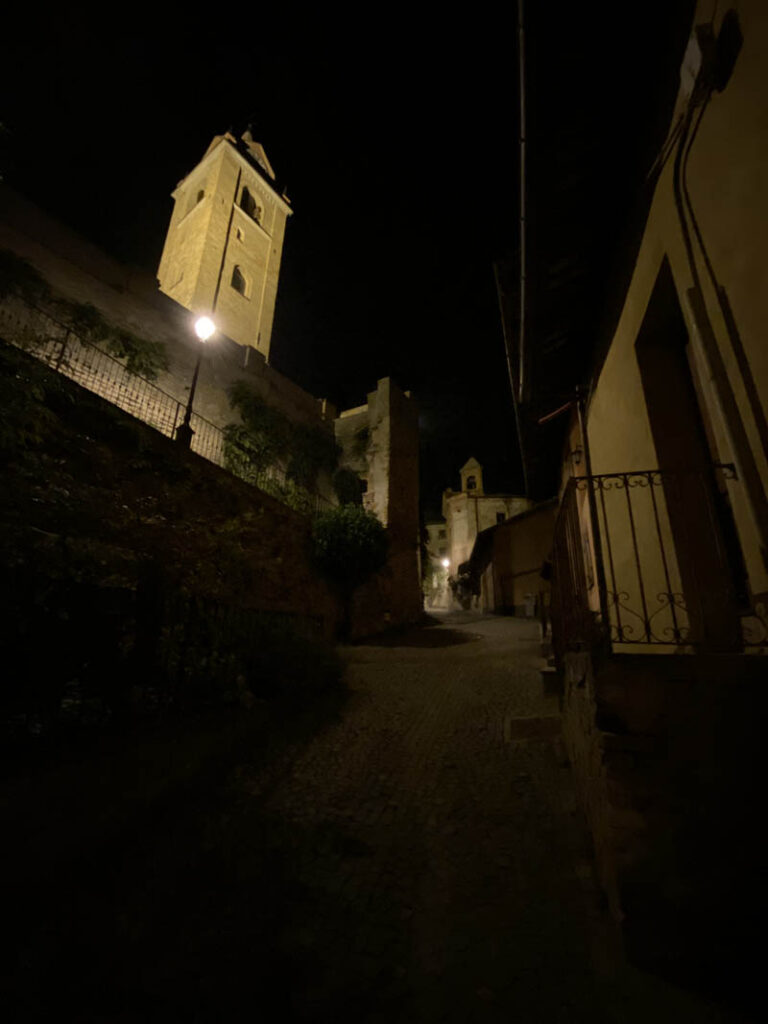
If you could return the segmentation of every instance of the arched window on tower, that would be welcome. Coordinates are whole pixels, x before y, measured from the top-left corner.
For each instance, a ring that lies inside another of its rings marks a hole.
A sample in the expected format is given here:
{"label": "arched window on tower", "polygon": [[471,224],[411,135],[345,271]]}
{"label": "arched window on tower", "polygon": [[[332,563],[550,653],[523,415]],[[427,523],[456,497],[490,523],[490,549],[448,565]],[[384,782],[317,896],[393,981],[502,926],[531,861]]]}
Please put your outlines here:
{"label": "arched window on tower", "polygon": [[238,265],[235,265],[233,269],[231,280],[231,286],[240,294],[245,297],[248,297],[248,283],[247,279]]}
{"label": "arched window on tower", "polygon": [[467,477],[466,483],[466,487],[467,491],[475,490],[477,486],[476,479],[477,478],[473,475]]}
{"label": "arched window on tower", "polygon": [[245,185],[241,193],[240,205],[244,212],[258,223],[260,223],[262,218],[262,208],[257,199],[249,190]]}

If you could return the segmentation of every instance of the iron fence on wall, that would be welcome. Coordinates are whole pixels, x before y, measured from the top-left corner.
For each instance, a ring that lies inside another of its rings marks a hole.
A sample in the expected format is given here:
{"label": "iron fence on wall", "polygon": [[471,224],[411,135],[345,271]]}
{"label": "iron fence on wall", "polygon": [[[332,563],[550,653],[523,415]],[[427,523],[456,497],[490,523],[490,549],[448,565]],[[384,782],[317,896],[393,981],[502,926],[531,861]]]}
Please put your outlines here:
{"label": "iron fence on wall", "polygon": [[[643,645],[737,650],[768,645],[764,608],[747,606],[746,576],[724,489],[725,482],[737,480],[735,467],[729,463],[689,470],[653,470],[574,477],[566,485],[556,525],[553,546],[552,615],[557,651],[604,646]],[[597,544],[593,535],[593,522],[597,523]]]}
{"label": "iron fence on wall", "polygon": [[[24,305],[25,316],[14,315],[7,303],[0,306],[0,323],[6,324],[10,341],[59,372],[170,438],[174,438],[184,418],[185,404],[149,380],[129,371],[120,361],[101,349],[82,340],[65,324],[41,309]],[[283,470],[273,466],[261,467],[255,464],[248,451],[225,436],[223,429],[193,411],[190,423],[193,433],[190,450],[300,512],[311,514],[331,503],[318,492],[296,487]]]}
{"label": "iron fence on wall", "polygon": [[0,639],[0,655],[6,668],[0,699],[0,740],[72,729],[98,729],[127,715],[145,716],[241,702],[245,694],[268,697],[300,689],[322,689],[333,671],[323,639],[325,623],[317,616],[236,606],[209,595],[192,593],[164,576],[154,563],[143,569],[134,585],[114,586],[78,579],[75,567],[54,577],[26,563],[4,574],[0,588],[0,611],[11,626]]}

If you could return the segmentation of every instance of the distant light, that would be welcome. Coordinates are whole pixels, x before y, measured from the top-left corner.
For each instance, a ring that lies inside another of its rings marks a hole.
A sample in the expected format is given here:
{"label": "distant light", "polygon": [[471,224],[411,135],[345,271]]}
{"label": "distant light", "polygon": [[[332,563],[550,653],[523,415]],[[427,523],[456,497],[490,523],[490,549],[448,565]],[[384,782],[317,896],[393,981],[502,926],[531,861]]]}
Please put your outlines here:
{"label": "distant light", "polygon": [[204,342],[208,340],[216,331],[216,327],[213,321],[208,317],[203,316],[198,319],[195,324],[195,331],[200,340]]}
{"label": "distant light", "polygon": [[441,563],[444,568],[448,568],[450,566],[450,562],[449,559],[445,558],[443,559],[442,559]]}

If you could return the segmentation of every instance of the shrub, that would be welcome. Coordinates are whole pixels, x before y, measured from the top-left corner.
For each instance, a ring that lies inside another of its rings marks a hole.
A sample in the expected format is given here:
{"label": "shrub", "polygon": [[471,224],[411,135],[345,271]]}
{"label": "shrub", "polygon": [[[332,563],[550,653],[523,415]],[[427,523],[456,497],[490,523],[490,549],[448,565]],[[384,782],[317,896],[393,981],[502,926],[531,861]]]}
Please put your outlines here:
{"label": "shrub", "polygon": [[343,618],[340,628],[340,636],[345,639],[349,634],[352,596],[355,590],[385,565],[388,548],[388,538],[386,530],[374,514],[365,510],[359,505],[348,504],[319,514],[313,522],[312,535],[312,554],[318,569],[337,591],[342,603]]}

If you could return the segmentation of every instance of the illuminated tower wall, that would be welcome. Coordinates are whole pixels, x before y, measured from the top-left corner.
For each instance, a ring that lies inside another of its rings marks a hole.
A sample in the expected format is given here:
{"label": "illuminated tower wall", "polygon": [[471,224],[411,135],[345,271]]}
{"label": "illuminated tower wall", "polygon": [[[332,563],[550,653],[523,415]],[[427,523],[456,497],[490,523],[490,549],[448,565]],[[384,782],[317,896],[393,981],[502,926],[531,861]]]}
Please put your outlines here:
{"label": "illuminated tower wall", "polygon": [[220,331],[239,344],[254,348],[268,360],[286,220],[292,211],[287,198],[277,190],[274,173],[262,147],[247,131],[239,140],[228,133],[215,137],[199,164],[179,184],[173,193],[175,204],[158,272],[159,289],[193,313],[212,315]]}

